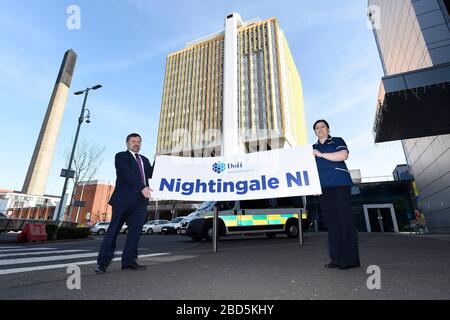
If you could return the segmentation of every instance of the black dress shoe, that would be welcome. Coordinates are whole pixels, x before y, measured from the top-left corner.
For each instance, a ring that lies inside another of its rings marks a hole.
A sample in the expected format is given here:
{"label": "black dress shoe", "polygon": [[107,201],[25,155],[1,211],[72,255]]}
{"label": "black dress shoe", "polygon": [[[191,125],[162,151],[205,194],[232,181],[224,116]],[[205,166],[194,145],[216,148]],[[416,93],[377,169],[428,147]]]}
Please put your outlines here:
{"label": "black dress shoe", "polygon": [[325,268],[333,269],[338,267],[338,263],[334,261],[331,261],[331,262],[325,265]]}
{"label": "black dress shoe", "polygon": [[336,268],[341,270],[345,270],[353,268],[357,268],[361,266],[359,265],[355,265],[351,266],[353,265],[345,266],[337,265]]}
{"label": "black dress shoe", "polygon": [[106,273],[106,270],[108,265],[98,264],[97,265],[95,271],[96,274],[99,274]]}
{"label": "black dress shoe", "polygon": [[122,270],[124,269],[141,270],[145,270],[147,267],[144,265],[140,265],[136,262],[132,262],[131,264],[124,266],[122,266]]}

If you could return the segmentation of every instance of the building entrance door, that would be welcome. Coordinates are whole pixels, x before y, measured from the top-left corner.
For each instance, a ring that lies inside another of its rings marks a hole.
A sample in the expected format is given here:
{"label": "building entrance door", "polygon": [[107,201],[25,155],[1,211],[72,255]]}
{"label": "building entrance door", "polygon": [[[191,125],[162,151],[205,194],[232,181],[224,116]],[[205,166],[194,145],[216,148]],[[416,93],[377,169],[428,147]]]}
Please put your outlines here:
{"label": "building entrance door", "polygon": [[377,205],[364,205],[364,211],[366,222],[368,232],[399,232],[394,209],[392,204],[381,204]]}

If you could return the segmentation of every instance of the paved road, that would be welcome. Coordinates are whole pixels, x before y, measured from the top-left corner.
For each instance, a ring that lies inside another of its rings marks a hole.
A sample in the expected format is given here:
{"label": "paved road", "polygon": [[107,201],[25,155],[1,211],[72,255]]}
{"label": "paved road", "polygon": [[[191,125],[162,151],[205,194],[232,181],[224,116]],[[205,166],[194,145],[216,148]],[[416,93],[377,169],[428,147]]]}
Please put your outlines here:
{"label": "paved road", "polygon": [[[102,237],[83,241],[24,245],[0,243],[0,299],[159,299],[163,300],[220,299],[267,299],[271,300],[286,299],[450,299],[450,249],[450,235],[437,236],[429,235],[422,236],[395,234],[373,234],[361,233],[359,239],[362,268],[346,270],[327,270],[322,266],[328,261],[326,249],[326,234],[306,233],[304,246],[300,247],[297,240],[282,236],[272,239],[245,236],[229,238],[219,242],[219,252],[213,253],[209,242],[196,243],[185,237],[174,235],[169,236],[163,235],[142,236],[140,244],[140,262],[148,266],[146,271],[120,270],[120,251],[105,275],[94,274],[95,260]],[[81,289],[68,290],[66,267],[71,264],[78,264],[81,269]],[[367,279],[371,275],[365,272],[370,265],[380,266],[381,274],[381,289],[368,290]],[[118,240],[118,252],[123,248],[125,236],[121,235]]]}

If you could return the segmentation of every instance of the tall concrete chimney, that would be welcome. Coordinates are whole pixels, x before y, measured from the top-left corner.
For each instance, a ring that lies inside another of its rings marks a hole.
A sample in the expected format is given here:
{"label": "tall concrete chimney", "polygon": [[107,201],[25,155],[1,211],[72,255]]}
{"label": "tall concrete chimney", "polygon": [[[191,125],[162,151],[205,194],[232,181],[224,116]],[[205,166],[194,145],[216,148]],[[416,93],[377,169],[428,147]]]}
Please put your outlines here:
{"label": "tall concrete chimney", "polygon": [[62,120],[63,115],[74,70],[77,58],[77,54],[70,48],[64,56],[54,88],[52,94],[33,154],[28,170],[22,190],[22,193],[36,195],[44,195],[46,185]]}

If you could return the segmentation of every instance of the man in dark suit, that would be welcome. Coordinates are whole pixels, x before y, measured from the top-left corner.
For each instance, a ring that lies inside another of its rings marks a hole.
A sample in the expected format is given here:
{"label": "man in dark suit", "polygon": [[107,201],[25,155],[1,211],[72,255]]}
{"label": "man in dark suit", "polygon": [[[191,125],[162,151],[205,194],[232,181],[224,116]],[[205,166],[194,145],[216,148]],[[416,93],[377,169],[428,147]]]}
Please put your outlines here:
{"label": "man in dark suit", "polygon": [[147,158],[139,154],[141,146],[141,138],[139,134],[133,133],[126,138],[127,151],[117,153],[115,157],[115,165],[117,178],[114,191],[108,203],[112,206],[112,218],[105,237],[103,240],[97,259],[97,266],[95,272],[98,274],[105,273],[108,266],[113,258],[116,245],[116,238],[124,223],[127,222],[128,230],[126,241],[122,255],[122,269],[133,269],[131,270],[145,269],[145,266],[138,264],[136,260],[138,256],[137,248],[141,233],[142,227],[145,222],[147,214],[147,206],[152,190],[149,188],[148,179],[152,177],[153,167]]}

